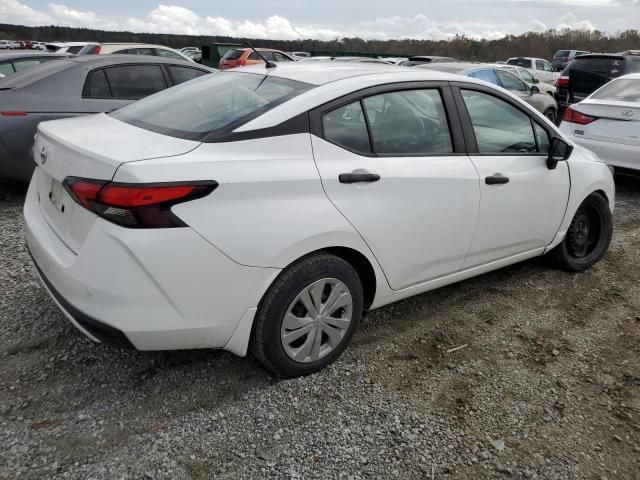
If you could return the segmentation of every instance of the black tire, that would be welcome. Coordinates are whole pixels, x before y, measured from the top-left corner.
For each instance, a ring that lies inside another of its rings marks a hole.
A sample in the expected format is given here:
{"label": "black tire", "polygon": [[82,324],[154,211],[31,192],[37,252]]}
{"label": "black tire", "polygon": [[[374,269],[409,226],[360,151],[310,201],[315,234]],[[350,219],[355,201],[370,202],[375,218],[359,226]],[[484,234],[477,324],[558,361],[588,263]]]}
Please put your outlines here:
{"label": "black tire", "polygon": [[557,114],[554,108],[549,108],[544,112],[544,116],[548,119],[555,125],[557,120]]}
{"label": "black tire", "polygon": [[607,200],[601,195],[594,193],[585,199],[576,212],[568,230],[565,238],[552,252],[553,260],[562,268],[571,272],[580,272],[589,268],[603,258],[607,251],[611,241],[613,229],[612,215]]}
{"label": "black tire", "polygon": [[[289,378],[306,375],[319,371],[338,358],[350,341],[362,316],[363,302],[363,292],[361,280],[353,267],[343,259],[327,253],[321,252],[302,259],[284,270],[270,287],[261,301],[254,323],[250,345],[252,353],[271,373],[278,377]],[[336,279],[343,283],[349,291],[352,301],[351,321],[339,344],[325,356],[317,360],[305,363],[294,360],[286,353],[281,336],[283,320],[291,304],[301,292],[311,284],[326,278]]]}

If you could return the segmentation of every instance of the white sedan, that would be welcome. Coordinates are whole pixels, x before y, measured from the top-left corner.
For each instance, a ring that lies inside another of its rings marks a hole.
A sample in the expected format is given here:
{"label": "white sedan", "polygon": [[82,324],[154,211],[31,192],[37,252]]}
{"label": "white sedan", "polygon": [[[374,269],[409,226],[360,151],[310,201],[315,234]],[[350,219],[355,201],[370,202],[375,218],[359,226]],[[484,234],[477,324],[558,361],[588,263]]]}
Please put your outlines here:
{"label": "white sedan", "polygon": [[577,143],[595,152],[603,161],[617,169],[625,169],[640,170],[640,73],[622,76],[608,83],[577,104],[572,105],[565,110],[560,128],[567,136]]}
{"label": "white sedan", "polygon": [[582,271],[602,259],[611,239],[614,184],[611,171],[590,152],[576,146],[548,120],[509,92],[472,78],[416,69],[349,63],[328,64],[302,63],[274,67],[256,66],[193,80],[108,114],[40,123],[34,149],[35,170],[24,207],[27,243],[44,285],[71,322],[91,339],[148,350],[220,347],[243,357],[249,349],[277,376],[297,376],[317,371],[338,357],[350,340],[364,311],[549,252],[568,271]]}

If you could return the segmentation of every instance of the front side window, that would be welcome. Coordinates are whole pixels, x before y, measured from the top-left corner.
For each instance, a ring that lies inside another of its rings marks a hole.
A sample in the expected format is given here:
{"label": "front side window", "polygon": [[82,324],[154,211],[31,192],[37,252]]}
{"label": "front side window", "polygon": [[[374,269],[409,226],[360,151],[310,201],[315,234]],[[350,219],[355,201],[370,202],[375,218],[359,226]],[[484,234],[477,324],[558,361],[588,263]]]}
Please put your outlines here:
{"label": "front side window", "polygon": [[554,70],[552,66],[547,60],[543,61],[543,65],[544,71],[551,72],[555,71]]}
{"label": "front side window", "polygon": [[536,70],[544,70],[544,64],[542,60],[535,60]]}
{"label": "front side window", "polygon": [[212,134],[226,133],[274,108],[279,105],[313,88],[310,84],[277,77],[250,73],[230,72],[206,75],[139,101],[111,113],[114,118],[145,129],[179,138],[201,140]]}
{"label": "front side window", "polygon": [[420,89],[385,93],[365,98],[364,103],[370,126],[373,143],[373,150],[376,154],[387,155],[424,155],[453,153],[452,144],[445,109],[439,91],[435,89]]}
{"label": "front side window", "polygon": [[285,62],[292,61],[289,57],[279,52],[274,52],[275,61],[278,62]]}
{"label": "front side window", "polygon": [[168,68],[174,81],[174,84],[180,84],[207,74],[208,72],[200,70],[193,68],[173,66],[168,66]]}
{"label": "front side window", "polygon": [[537,152],[538,148],[530,117],[520,110],[506,101],[485,93],[471,90],[463,90],[461,91],[473,128],[479,153],[488,154],[499,154],[518,153],[523,154]]}
{"label": "front side window", "polygon": [[520,78],[526,82],[533,84],[535,81],[533,75],[527,70],[523,68],[519,68],[518,71]]}
{"label": "front side window", "polygon": [[156,48],[155,50],[158,56],[166,58],[168,58],[176,60],[186,60],[182,56],[176,53],[169,50]]}
{"label": "front side window", "polygon": [[476,69],[466,74],[471,77],[486,81],[495,85],[499,85],[499,82],[495,72],[493,69]]}
{"label": "front side window", "polygon": [[529,90],[522,80],[513,75],[505,71],[499,70],[495,73],[497,73],[503,88],[507,89],[507,90],[524,92]]}
{"label": "front side window", "polygon": [[162,71],[160,67],[156,65],[122,65],[124,66],[112,67],[105,70],[108,82],[111,88],[111,92],[114,97],[124,99],[139,99],[165,89],[166,85]]}
{"label": "front side window", "polygon": [[324,138],[329,141],[348,150],[364,154],[369,154],[371,150],[366,122],[361,105],[360,100],[346,105],[342,106],[323,115],[322,122]]}

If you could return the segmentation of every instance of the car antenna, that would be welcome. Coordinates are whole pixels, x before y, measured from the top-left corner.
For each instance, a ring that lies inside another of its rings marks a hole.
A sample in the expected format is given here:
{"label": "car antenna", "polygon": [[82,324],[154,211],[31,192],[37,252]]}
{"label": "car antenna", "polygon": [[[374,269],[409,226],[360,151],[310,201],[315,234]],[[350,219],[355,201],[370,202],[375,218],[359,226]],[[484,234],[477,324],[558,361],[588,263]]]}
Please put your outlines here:
{"label": "car antenna", "polygon": [[277,64],[268,60],[247,40],[245,40],[246,45],[257,55],[265,62],[266,68],[270,69],[271,68],[276,68]]}

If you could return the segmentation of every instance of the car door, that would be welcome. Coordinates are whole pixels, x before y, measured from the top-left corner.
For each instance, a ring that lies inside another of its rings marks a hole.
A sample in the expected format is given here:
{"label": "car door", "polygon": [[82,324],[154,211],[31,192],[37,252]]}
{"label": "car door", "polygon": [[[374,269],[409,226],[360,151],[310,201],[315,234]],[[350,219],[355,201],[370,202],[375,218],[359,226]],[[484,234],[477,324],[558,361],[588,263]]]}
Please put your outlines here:
{"label": "car door", "polygon": [[456,109],[447,83],[419,83],[374,88],[343,98],[315,110],[311,115],[313,152],[325,191],[331,201],[361,235],[379,262],[392,288],[396,290],[459,271],[469,249],[478,214],[479,192],[477,172],[466,153],[457,115],[448,115]]}
{"label": "car door", "polygon": [[567,162],[560,162],[554,170],[547,167],[547,155],[553,130],[507,95],[476,85],[455,84],[454,93],[460,106],[461,119],[468,143],[470,156],[478,172],[480,180],[481,201],[477,227],[469,253],[462,268],[470,268],[498,260],[521,255],[534,255],[540,253],[554,238],[563,219],[568,200],[570,183]]}

